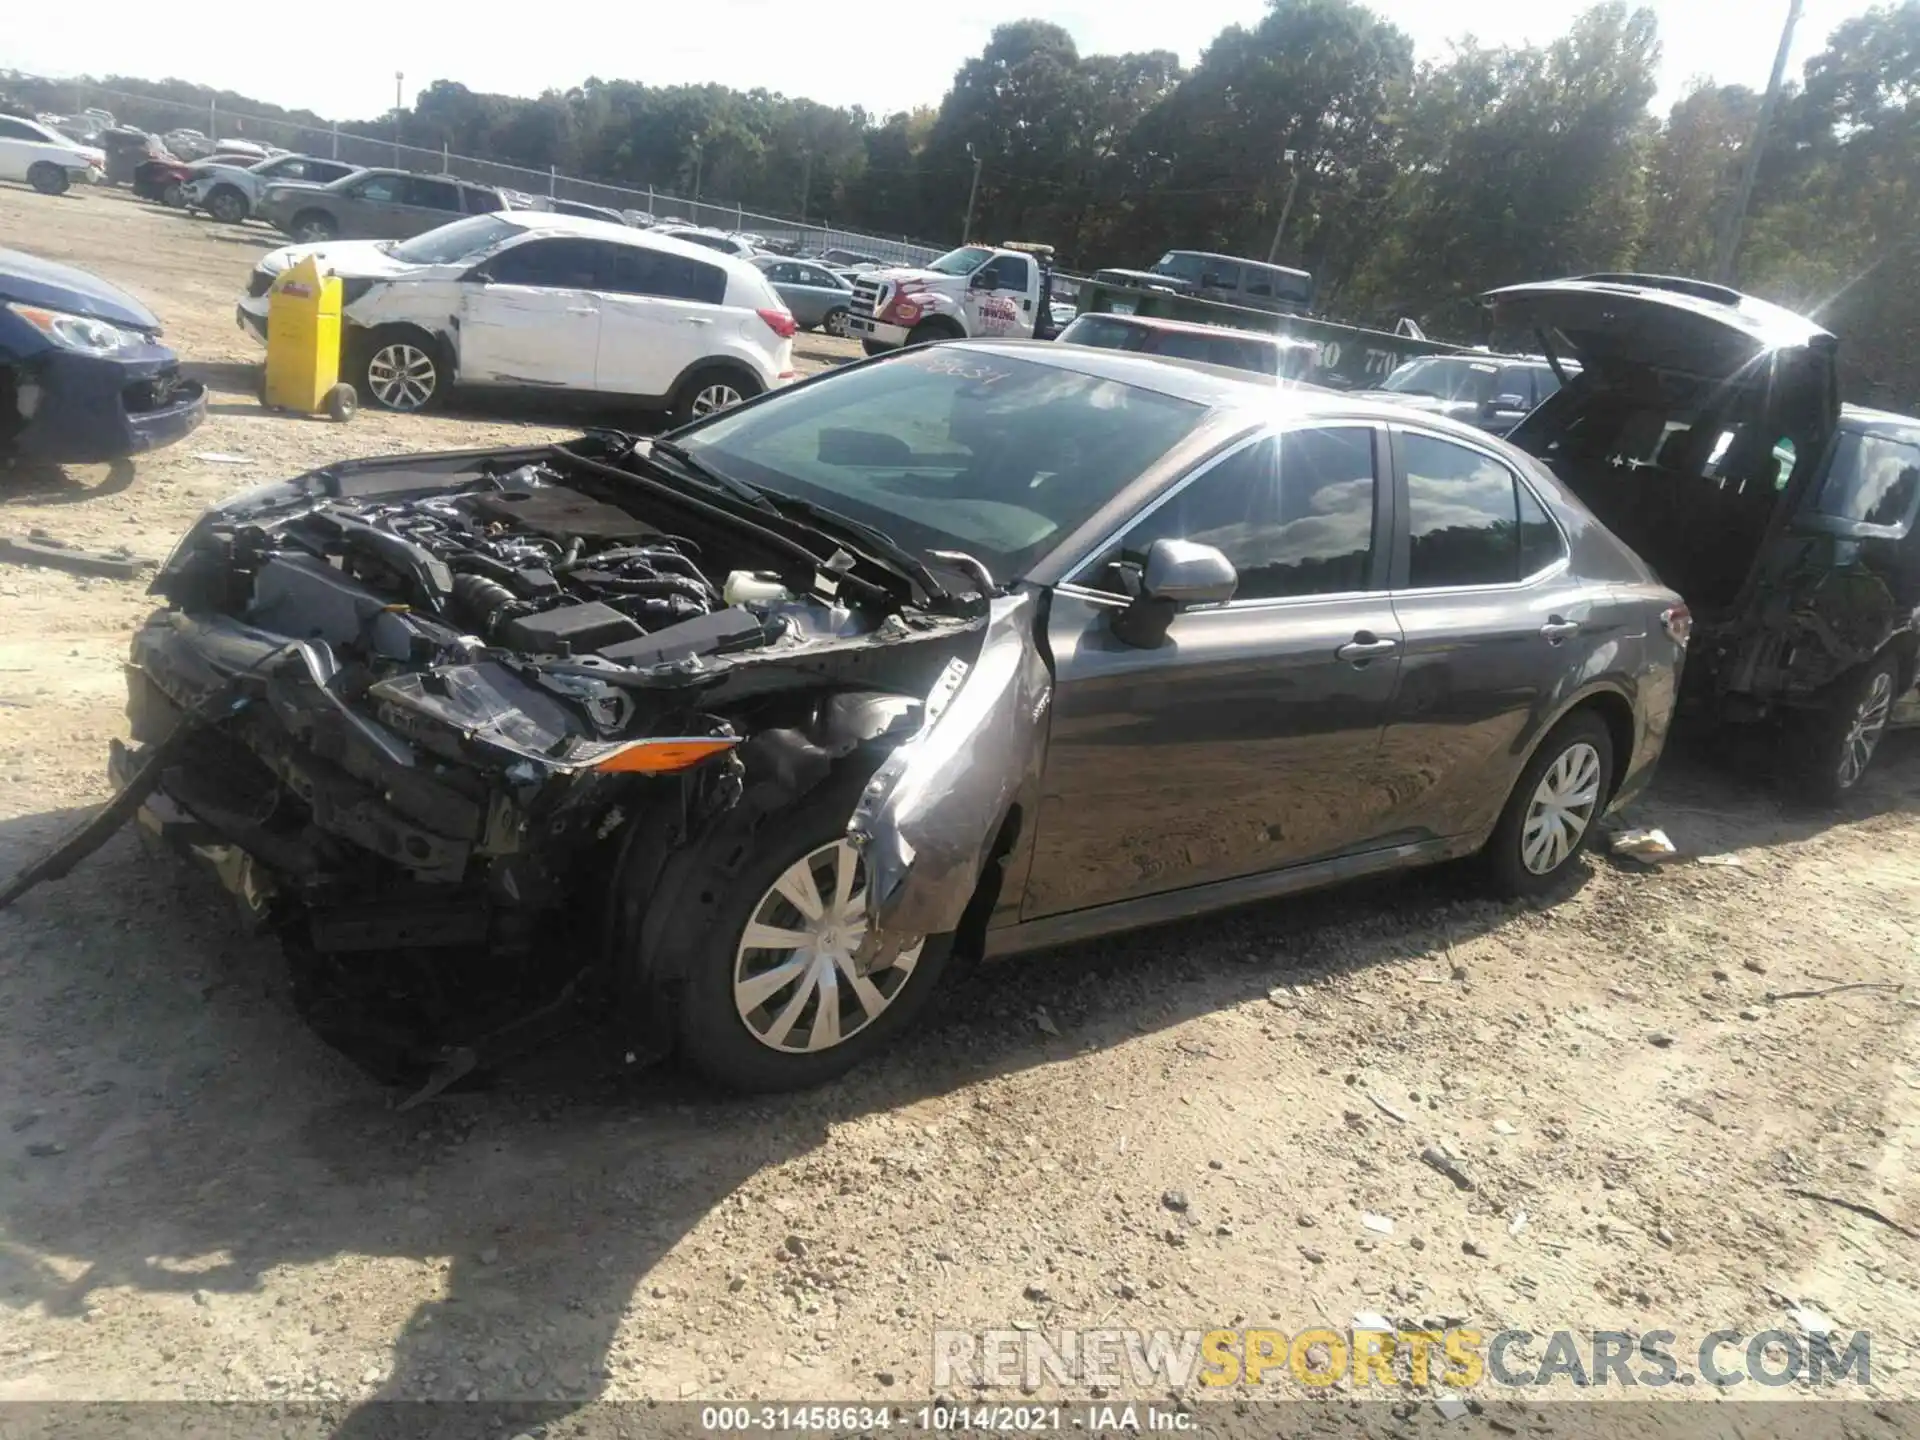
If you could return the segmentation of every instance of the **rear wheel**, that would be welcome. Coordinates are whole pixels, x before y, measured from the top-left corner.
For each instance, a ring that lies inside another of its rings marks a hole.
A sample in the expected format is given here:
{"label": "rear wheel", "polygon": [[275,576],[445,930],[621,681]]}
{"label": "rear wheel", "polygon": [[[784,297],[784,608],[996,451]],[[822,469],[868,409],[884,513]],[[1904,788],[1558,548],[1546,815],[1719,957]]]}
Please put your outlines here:
{"label": "rear wheel", "polygon": [[744,373],[728,369],[715,368],[696,373],[684,383],[672,408],[672,423],[676,427],[732,407],[761,393],[764,387]]}
{"label": "rear wheel", "polygon": [[181,181],[170,181],[164,186],[159,197],[162,204],[169,208],[184,209],[186,205],[186,197],[184,185]]}
{"label": "rear wheel", "polygon": [[28,174],[29,182],[37,192],[48,195],[61,195],[69,189],[70,179],[67,170],[57,165],[41,161],[30,168]]}
{"label": "rear wheel", "polygon": [[244,221],[247,216],[249,207],[245,196],[232,186],[223,186],[214,190],[206,202],[206,208],[213,218],[223,223],[234,224]]}
{"label": "rear wheel", "polygon": [[846,307],[837,306],[827,312],[822,322],[822,327],[828,335],[843,338],[849,334],[847,324],[849,313]]}
{"label": "rear wheel", "polygon": [[1839,684],[1826,707],[1806,715],[1800,725],[1795,748],[1799,758],[1799,789],[1808,800],[1825,805],[1836,804],[1857,789],[1883,738],[1898,690],[1900,667],[1896,656],[1884,653]]}
{"label": "rear wheel", "polygon": [[1610,793],[1614,761],[1610,731],[1598,715],[1583,711],[1568,717],[1547,736],[1520,777],[1483,854],[1490,878],[1498,891],[1513,898],[1533,898],[1547,893],[1560,883],[1591,840]]}

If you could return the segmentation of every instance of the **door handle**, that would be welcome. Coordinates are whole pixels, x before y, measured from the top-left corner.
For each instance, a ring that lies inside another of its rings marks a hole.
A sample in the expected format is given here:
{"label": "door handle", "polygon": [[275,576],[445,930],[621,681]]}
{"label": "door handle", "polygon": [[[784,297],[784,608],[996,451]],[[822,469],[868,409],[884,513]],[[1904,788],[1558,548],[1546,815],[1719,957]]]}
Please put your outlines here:
{"label": "door handle", "polygon": [[1397,648],[1399,642],[1393,639],[1374,637],[1371,632],[1362,631],[1357,634],[1354,640],[1337,648],[1335,653],[1338,658],[1359,664],[1364,663],[1375,657],[1389,653]]}
{"label": "door handle", "polygon": [[1540,634],[1552,644],[1558,644],[1565,639],[1577,634],[1581,628],[1579,623],[1566,620],[1558,616],[1552,616],[1540,629]]}
{"label": "door handle", "polygon": [[685,321],[686,324],[693,326],[708,326],[713,323],[710,318],[700,317],[688,317]]}
{"label": "door handle", "polygon": [[598,313],[597,309],[593,307],[569,307],[566,311],[567,314],[574,315],[593,315]]}

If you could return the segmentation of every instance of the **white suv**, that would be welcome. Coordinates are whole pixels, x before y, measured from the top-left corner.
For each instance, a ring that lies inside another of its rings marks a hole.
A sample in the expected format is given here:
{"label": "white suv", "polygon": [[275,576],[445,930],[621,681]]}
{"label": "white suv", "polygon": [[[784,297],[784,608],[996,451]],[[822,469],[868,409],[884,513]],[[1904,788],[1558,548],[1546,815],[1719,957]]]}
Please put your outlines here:
{"label": "white suv", "polygon": [[80,143],[41,123],[24,117],[0,115],[0,180],[26,181],[43,194],[57,195],[65,192],[74,179],[96,178],[105,171],[105,154],[100,148]]}
{"label": "white suv", "polygon": [[391,410],[416,411],[440,401],[453,384],[596,392],[630,398],[643,408],[670,411],[677,425],[792,380],[793,317],[760,271],[744,261],[619,224],[547,212],[514,210],[462,219],[404,241],[351,241],[289,246],[266,255],[253,273],[237,317],[241,327],[264,341],[273,277],[310,254],[345,282],[342,372],[368,403]]}

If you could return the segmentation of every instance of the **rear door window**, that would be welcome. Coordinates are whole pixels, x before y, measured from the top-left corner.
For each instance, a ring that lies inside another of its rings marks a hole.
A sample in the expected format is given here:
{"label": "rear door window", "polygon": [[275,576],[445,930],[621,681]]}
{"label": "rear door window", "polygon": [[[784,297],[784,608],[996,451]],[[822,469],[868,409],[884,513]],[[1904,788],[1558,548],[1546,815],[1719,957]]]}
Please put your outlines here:
{"label": "rear door window", "polygon": [[406,194],[408,177],[390,174],[379,174],[366,177],[355,186],[351,192],[355,198],[374,203],[401,203]]}
{"label": "rear door window", "polygon": [[462,186],[462,196],[467,213],[474,214],[495,213],[505,208],[499,194],[491,188],[474,186]]}
{"label": "rear door window", "polygon": [[1911,523],[1920,493],[1920,437],[1909,439],[1843,430],[1837,443],[1834,460],[1812,502],[1812,510],[1823,515],[1874,526],[1905,527]]}
{"label": "rear door window", "polygon": [[620,293],[718,305],[725,302],[728,276],[722,268],[690,258],[638,246],[610,246],[617,254],[613,257],[612,273],[603,284],[603,288]]}
{"label": "rear door window", "polygon": [[1401,431],[1396,441],[1408,484],[1409,589],[1447,588],[1515,583],[1558,559],[1559,532],[1538,502],[1507,466],[1479,451],[1416,432]]}
{"label": "rear door window", "polygon": [[1234,262],[1209,258],[1204,262],[1201,281],[1202,288],[1237,292],[1241,283],[1241,266]]}

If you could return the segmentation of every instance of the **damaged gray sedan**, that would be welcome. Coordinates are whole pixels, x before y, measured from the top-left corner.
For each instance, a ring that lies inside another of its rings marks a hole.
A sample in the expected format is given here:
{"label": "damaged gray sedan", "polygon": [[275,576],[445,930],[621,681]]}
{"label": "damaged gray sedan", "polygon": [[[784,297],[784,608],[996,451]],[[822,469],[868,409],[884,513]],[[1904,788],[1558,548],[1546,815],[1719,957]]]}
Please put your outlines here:
{"label": "damaged gray sedan", "polygon": [[604,433],[556,447],[369,460],[330,467],[221,505],[195,525],[155,582],[167,602],[133,639],[129,744],[113,755],[120,799],[29,879],[59,874],[126,813],[209,861],[250,913],[284,940],[302,1009],[327,1038],[381,1072],[451,1074],[587,1016],[612,1017],[632,1054],[676,1055],[726,1086],[765,1090],[807,1085],[845,1070],[909,1025],[953,966],[1476,852],[1504,893],[1544,894],[1567,872],[1603,815],[1645,784],[1664,742],[1688,631],[1685,608],[1535,462],[1482,432],[1346,397],[1132,355],[1017,342],[923,347],[819,377],[655,442]]}

